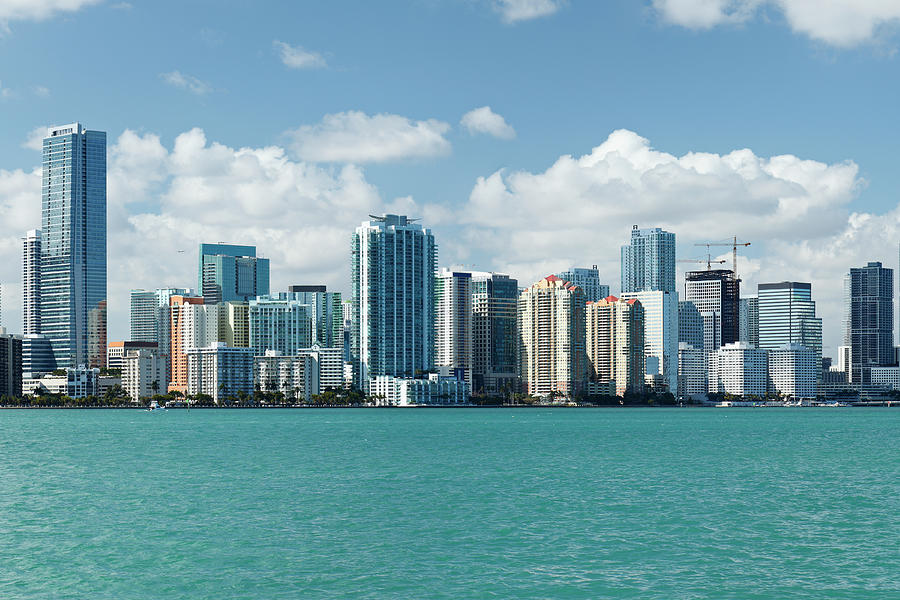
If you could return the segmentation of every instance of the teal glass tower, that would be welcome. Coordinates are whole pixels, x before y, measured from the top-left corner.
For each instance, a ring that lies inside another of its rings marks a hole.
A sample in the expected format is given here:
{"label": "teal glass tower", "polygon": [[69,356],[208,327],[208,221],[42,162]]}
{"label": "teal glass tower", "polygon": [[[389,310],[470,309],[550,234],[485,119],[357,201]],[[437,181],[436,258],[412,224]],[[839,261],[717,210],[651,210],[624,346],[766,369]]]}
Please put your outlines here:
{"label": "teal glass tower", "polygon": [[269,294],[269,260],[265,258],[256,258],[256,246],[249,246],[225,244],[200,244],[199,257],[198,289],[206,304],[234,301],[246,301]]}
{"label": "teal glass tower", "polygon": [[86,129],[79,123],[50,128],[42,143],[42,240],[40,252],[40,332],[50,340],[56,368],[83,366],[105,367],[107,338],[107,245],[106,132]]}

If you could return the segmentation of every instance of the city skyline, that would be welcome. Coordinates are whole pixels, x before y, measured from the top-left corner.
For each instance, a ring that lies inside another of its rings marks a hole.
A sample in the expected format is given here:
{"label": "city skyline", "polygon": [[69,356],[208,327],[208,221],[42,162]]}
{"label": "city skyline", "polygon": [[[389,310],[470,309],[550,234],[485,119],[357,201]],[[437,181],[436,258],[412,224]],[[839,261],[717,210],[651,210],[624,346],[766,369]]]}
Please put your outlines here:
{"label": "city skyline", "polygon": [[[243,8],[230,7],[213,17],[189,5],[182,26],[160,26],[173,39],[172,48],[158,56],[136,57],[127,43],[118,57],[101,56],[75,77],[33,50],[39,41],[63,45],[77,30],[86,43],[113,42],[137,24],[161,21],[163,8],[74,2],[75,11],[3,13],[3,52],[19,58],[0,71],[0,123],[8,133],[0,147],[0,200],[9,219],[0,227],[4,326],[21,333],[21,238],[38,223],[40,183],[32,134],[38,127],[80,121],[109,134],[109,340],[128,338],[129,289],[193,286],[195,244],[220,241],[254,245],[273,262],[271,288],[279,291],[296,282],[320,283],[348,295],[347,234],[366,214],[390,212],[422,217],[442,246],[439,266],[475,265],[478,270],[504,272],[526,285],[570,268],[598,265],[602,282],[619,294],[619,250],[632,226],[660,227],[677,235],[678,258],[703,258],[695,243],[736,237],[754,242],[738,260],[743,290],[755,290],[758,283],[794,280],[812,283],[823,324],[824,354],[834,356],[841,337],[842,278],[850,268],[877,261],[894,268],[900,231],[896,217],[898,176],[890,164],[890,142],[880,133],[898,84],[893,77],[895,36],[872,33],[897,20],[889,14],[863,14],[873,28],[846,38],[801,25],[796,13],[752,11],[699,23],[667,2],[553,3],[543,14],[516,12],[517,2],[443,2],[354,8],[353,14],[408,37],[418,25],[447,27],[442,38],[414,37],[418,51],[374,41],[357,23],[338,36],[332,17],[342,7],[274,7],[238,37]],[[756,72],[753,54],[780,55],[783,73]],[[800,77],[772,103],[772,78]],[[113,71],[117,79],[105,78],[103,103],[86,82]],[[500,72],[471,69],[483,55],[493,57]],[[568,75],[590,68],[606,78],[554,77],[558,68]],[[824,136],[821,122],[826,116],[837,120]],[[359,94],[345,95],[350,81],[359,83]],[[109,61],[132,60],[125,71]]]}

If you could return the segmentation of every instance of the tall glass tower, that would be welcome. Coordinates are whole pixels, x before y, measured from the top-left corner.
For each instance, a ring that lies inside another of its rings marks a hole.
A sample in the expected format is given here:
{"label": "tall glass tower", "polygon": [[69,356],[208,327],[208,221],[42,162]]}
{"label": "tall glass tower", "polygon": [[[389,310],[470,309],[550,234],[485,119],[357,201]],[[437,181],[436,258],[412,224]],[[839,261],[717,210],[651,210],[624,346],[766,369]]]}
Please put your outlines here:
{"label": "tall glass tower", "polygon": [[799,282],[758,283],[758,347],[767,350],[776,350],[788,344],[799,344],[814,352],[820,363],[822,350],[822,320],[816,316],[816,306],[811,297],[811,284]]}
{"label": "tall glass tower", "polygon": [[893,269],[884,268],[880,262],[869,262],[866,267],[852,268],[845,280],[845,339],[850,347],[851,371],[851,382],[859,384],[870,384],[871,367],[894,365],[893,312]]}
{"label": "tall glass tower", "polygon": [[198,279],[198,289],[206,304],[214,304],[231,301],[246,301],[269,294],[269,259],[256,257],[256,247],[227,244],[200,244]]}
{"label": "tall glass tower", "polygon": [[42,217],[40,257],[40,332],[49,338],[57,368],[80,366],[101,367],[105,365],[107,350],[107,315],[106,132],[87,130],[79,123],[50,128],[42,146]]}
{"label": "tall glass tower", "polygon": [[621,246],[621,293],[647,291],[664,291],[675,292],[675,234],[658,228],[640,229],[636,225],[632,228],[630,245]]}

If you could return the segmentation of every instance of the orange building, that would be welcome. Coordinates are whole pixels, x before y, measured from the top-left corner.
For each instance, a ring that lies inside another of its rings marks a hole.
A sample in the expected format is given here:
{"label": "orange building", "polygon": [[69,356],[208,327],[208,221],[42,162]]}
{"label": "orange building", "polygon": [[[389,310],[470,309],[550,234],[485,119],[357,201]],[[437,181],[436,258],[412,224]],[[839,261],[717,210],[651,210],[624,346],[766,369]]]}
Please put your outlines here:
{"label": "orange building", "polygon": [[170,317],[170,328],[171,342],[170,346],[171,362],[171,380],[168,385],[168,391],[179,391],[187,394],[188,382],[188,362],[184,344],[185,336],[185,307],[192,305],[202,305],[205,300],[201,297],[174,295],[169,299]]}

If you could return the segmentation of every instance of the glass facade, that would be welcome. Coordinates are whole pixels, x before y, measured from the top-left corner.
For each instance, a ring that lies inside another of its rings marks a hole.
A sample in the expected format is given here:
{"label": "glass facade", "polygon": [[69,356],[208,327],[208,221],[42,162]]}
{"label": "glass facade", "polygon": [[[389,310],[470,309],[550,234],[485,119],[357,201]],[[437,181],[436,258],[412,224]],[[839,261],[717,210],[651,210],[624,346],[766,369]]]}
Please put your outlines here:
{"label": "glass facade", "polygon": [[76,124],[52,128],[42,144],[42,239],[40,257],[40,331],[50,339],[57,369],[82,365],[100,367],[105,365],[106,355],[107,290],[106,207],[106,132],[90,131]]}
{"label": "glass facade", "polygon": [[621,293],[645,291],[666,291],[675,292],[675,234],[663,230],[659,228],[643,229],[633,226],[630,245],[621,246]]}
{"label": "glass facade", "polygon": [[198,288],[206,304],[213,304],[231,301],[249,301],[258,296],[269,295],[269,259],[256,257],[256,247],[226,244],[200,244],[199,256]]}
{"label": "glass facade", "polygon": [[798,282],[780,282],[758,284],[758,346],[763,349],[774,350],[790,344],[800,345],[814,352],[817,361],[821,360],[822,346],[822,320],[815,315],[816,310],[815,303],[811,298],[811,284]]}
{"label": "glass facade", "polygon": [[582,288],[587,302],[597,302],[609,296],[610,292],[609,286],[600,283],[599,271],[597,265],[590,268],[573,268],[556,274],[556,276],[563,280],[568,281]]}
{"label": "glass facade", "polygon": [[869,262],[866,267],[851,269],[845,284],[845,289],[847,294],[845,322],[848,327],[845,338],[849,340],[852,383],[870,384],[871,367],[895,365],[893,337],[893,270],[882,266],[881,262]]}

